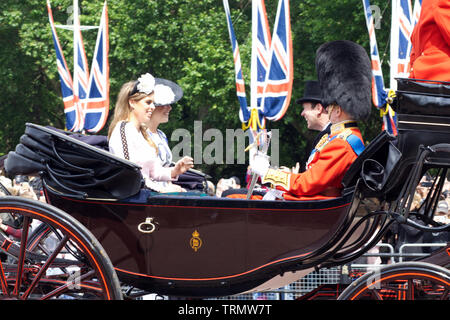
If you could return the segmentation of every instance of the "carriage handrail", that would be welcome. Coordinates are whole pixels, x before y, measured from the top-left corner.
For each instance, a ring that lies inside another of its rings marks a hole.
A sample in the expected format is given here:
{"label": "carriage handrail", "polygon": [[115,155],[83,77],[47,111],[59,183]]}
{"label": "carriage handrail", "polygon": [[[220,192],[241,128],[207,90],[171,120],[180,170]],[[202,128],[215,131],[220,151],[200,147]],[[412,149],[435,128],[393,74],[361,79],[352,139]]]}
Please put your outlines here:
{"label": "carriage handrail", "polygon": [[450,144],[444,143],[434,145],[430,146],[426,146],[420,145],[419,148],[420,152],[417,154],[415,162],[416,164],[401,190],[392,211],[396,211],[400,210],[408,218],[410,210],[413,200],[416,187],[421,177],[423,165],[427,157],[432,153],[442,152],[446,152],[450,153]]}
{"label": "carriage handrail", "polygon": [[380,221],[381,217],[377,217],[371,224],[371,232],[368,232],[360,241],[354,241],[351,245],[351,247],[344,251],[339,252],[340,249],[335,251],[332,258],[323,263],[320,267],[329,267],[344,264],[352,261],[365,253],[378,243],[380,242],[382,237],[393,222],[393,220],[387,220],[387,216],[384,212],[378,211],[366,216],[357,223],[348,233],[346,238],[341,241],[341,248],[362,223],[362,220],[370,218],[374,216],[384,216],[383,221]]}
{"label": "carriage handrail", "polygon": [[430,227],[419,224],[415,222],[409,218],[406,217],[401,214],[394,212],[388,212],[398,223],[405,224],[425,232],[437,232],[450,231],[450,224],[442,225],[443,226]]}
{"label": "carriage handrail", "polygon": [[[419,180],[424,161],[431,153],[442,152],[450,152],[450,144],[443,143],[430,146],[420,146],[421,152],[418,153],[416,158],[417,164],[413,171],[394,205],[390,210],[385,210],[375,211],[365,216],[359,221],[352,228],[336,246],[331,257],[320,265],[320,267],[326,267],[340,264],[348,262],[359,256],[381,240],[382,237],[394,221],[413,227],[426,232],[440,232],[450,230],[450,225],[440,226],[425,226],[418,224],[409,218],[409,210],[412,203],[412,198],[406,196],[414,194],[416,185]],[[360,237],[349,245],[343,247],[349,239],[362,224],[375,216],[386,216],[382,222],[380,218],[375,218],[370,227],[365,237]]]}

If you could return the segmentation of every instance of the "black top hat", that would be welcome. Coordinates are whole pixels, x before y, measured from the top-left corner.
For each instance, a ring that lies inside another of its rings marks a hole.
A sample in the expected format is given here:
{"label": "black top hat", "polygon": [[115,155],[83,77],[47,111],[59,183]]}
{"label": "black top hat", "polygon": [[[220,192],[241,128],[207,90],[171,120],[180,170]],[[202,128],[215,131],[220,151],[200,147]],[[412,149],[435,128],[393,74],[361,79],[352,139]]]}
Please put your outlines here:
{"label": "black top hat", "polygon": [[310,80],[312,81],[306,81],[305,84],[304,92],[304,96],[296,101],[297,104],[301,104],[305,102],[310,102],[321,103],[322,99],[322,93],[321,95],[320,85],[318,81],[314,81]]}
{"label": "black top hat", "polygon": [[175,83],[169,80],[160,78],[155,78],[155,89],[154,102],[155,106],[159,106],[170,105],[175,103],[180,100],[183,96],[183,91],[181,87]]}

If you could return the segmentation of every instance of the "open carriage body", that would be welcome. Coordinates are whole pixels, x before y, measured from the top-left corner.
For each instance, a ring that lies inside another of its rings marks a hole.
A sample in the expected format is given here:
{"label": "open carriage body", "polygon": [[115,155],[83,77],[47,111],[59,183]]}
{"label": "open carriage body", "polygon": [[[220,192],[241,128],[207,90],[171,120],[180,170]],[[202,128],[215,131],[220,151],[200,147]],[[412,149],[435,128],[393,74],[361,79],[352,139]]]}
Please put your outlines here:
{"label": "open carriage body", "polygon": [[[113,271],[123,283],[149,292],[182,297],[212,297],[278,288],[299,279],[316,267],[340,265],[356,259],[376,244],[394,221],[409,223],[410,195],[424,173],[432,167],[439,171],[436,186],[417,213],[431,220],[450,162],[450,89],[444,84],[426,84],[409,80],[401,80],[397,96],[399,119],[397,138],[382,132],[361,154],[344,177],[344,189],[341,197],[327,200],[305,201],[264,201],[181,195],[157,194],[143,189],[139,167],[61,132],[29,123],[15,152],[10,153],[5,168],[12,174],[42,174],[47,202],[73,218],[88,230],[106,252],[106,259],[112,263]],[[438,252],[439,285],[447,288],[447,300],[450,277],[447,268],[450,261],[449,246]],[[24,206],[17,198],[6,198],[0,206],[2,210]],[[40,209],[34,205],[33,219],[44,216],[47,206]],[[21,252],[26,262],[28,249]],[[438,226],[439,231],[449,227]]]}

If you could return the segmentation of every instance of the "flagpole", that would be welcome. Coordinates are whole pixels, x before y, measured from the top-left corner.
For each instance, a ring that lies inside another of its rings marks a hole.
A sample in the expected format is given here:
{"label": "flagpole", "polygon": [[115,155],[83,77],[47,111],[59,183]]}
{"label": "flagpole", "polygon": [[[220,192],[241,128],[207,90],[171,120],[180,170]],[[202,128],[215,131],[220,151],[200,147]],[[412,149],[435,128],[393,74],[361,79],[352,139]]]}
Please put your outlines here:
{"label": "flagpole", "polygon": [[396,79],[395,81],[396,73],[395,66],[397,66],[398,56],[399,29],[398,20],[398,4],[399,0],[392,0],[391,30],[390,47],[390,89],[396,90]]}
{"label": "flagpole", "polygon": [[240,120],[244,123],[248,121],[250,116],[249,117],[248,105],[245,90],[245,85],[240,56],[239,47],[234,30],[231,18],[231,14],[228,2],[228,0],[223,0],[223,3],[226,16],[230,40],[232,48],[233,55],[235,76],[236,88],[236,92],[238,99],[240,107],[239,112],[239,116]]}
{"label": "flagpole", "polygon": [[109,111],[109,61],[108,57],[109,53],[109,43],[108,20],[107,1],[105,0],[104,3],[100,21],[99,31],[97,35],[96,45],[94,51],[89,78],[86,105],[86,111],[84,125],[84,129],[91,133],[95,133],[102,129],[106,122]]}
{"label": "flagpole", "polygon": [[[47,0],[47,6],[49,14],[49,20],[51,27],[57,59],[58,72],[60,77],[64,106],[64,112],[66,116],[66,129],[75,132],[84,131],[96,132],[102,128],[109,110],[103,110],[109,108],[109,69],[107,56],[109,49],[108,43],[107,16],[106,2],[105,0],[100,26],[81,26],[79,16],[79,6],[78,0],[73,0],[73,25],[55,25],[51,9],[50,0]],[[99,46],[102,46],[101,52],[104,57],[97,57],[97,53],[94,52],[94,63],[96,58],[101,60],[101,67],[94,68],[96,77],[97,85],[93,90],[94,97],[92,100],[90,95],[91,89],[91,81],[88,64],[81,33],[81,30],[92,30],[99,29],[102,34],[102,44],[99,43],[99,34],[97,37],[96,52]],[[73,78],[71,76],[56,34],[56,28],[73,31]],[[96,125],[91,119],[89,128],[85,128],[85,117],[89,110],[90,115],[97,112],[96,118],[101,113],[98,123]],[[106,25],[101,30],[102,20]],[[103,97],[99,99],[99,94]],[[90,105],[87,104],[91,101]]]}
{"label": "flagpole", "polygon": [[257,73],[257,37],[258,33],[257,26],[258,22],[257,9],[258,7],[256,1],[252,1],[252,41],[251,60],[251,64],[250,95],[250,109],[257,108],[257,78],[258,80]]}
{"label": "flagpole", "polygon": [[73,0],[73,63],[73,69],[74,75],[73,73],[74,87],[74,100],[79,121],[76,126],[75,132],[81,131],[83,127],[82,122],[83,124],[83,115],[80,104],[81,104],[79,93],[79,83],[78,62],[79,58],[78,53],[79,52],[78,47],[79,42],[77,37],[80,31],[79,20],[78,0]]}
{"label": "flagpole", "polygon": [[[73,31],[74,29],[73,25],[55,25],[56,28],[67,30]],[[97,26],[81,26],[80,24],[80,30],[82,31],[95,29],[99,29],[99,27]]]}

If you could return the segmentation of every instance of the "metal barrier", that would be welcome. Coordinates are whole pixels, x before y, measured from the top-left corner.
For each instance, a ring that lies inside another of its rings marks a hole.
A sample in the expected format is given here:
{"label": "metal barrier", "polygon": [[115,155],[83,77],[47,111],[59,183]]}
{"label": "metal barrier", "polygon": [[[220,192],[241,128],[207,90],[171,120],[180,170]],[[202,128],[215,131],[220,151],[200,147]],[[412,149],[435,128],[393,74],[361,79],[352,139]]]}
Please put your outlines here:
{"label": "metal barrier", "polygon": [[306,294],[323,284],[332,284],[339,283],[342,276],[341,267],[333,267],[331,268],[323,268],[317,271],[311,272],[301,279],[281,288],[274,290],[230,296],[217,298],[212,298],[215,300],[294,300],[302,295]]}
{"label": "metal barrier", "polygon": [[428,253],[403,253],[403,249],[405,248],[418,247],[422,248],[423,247],[443,247],[447,246],[447,243],[417,243],[413,244],[409,243],[404,243],[406,244],[401,245],[399,249],[399,262],[402,262],[404,257],[422,257],[427,256],[430,254]]}
{"label": "metal barrier", "polygon": [[[356,272],[366,273],[378,269],[385,264],[375,264],[355,262],[350,264],[331,268],[324,268],[310,273],[301,279],[279,289],[269,291],[216,298],[222,300],[293,300],[310,292],[321,285],[326,284],[349,283],[351,274]],[[392,245],[385,243],[379,243],[373,248],[386,248],[390,252],[377,253],[369,252],[361,256],[364,258],[376,257],[383,258],[389,258],[390,263],[400,263],[406,258],[415,258],[427,256],[430,253],[407,253],[403,251],[407,248],[418,247],[422,248],[445,247],[448,243],[408,243],[400,246],[397,253]]]}

